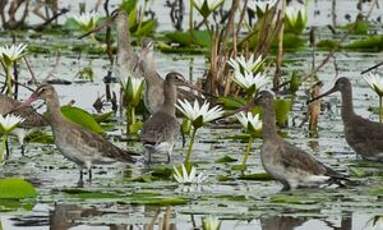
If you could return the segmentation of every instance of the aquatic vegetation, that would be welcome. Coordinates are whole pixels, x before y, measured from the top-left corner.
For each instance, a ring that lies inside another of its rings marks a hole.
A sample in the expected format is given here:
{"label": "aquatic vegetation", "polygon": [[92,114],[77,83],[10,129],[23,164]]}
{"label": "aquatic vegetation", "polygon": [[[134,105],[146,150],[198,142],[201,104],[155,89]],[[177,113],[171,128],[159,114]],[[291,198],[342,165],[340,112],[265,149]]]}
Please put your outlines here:
{"label": "aquatic vegetation", "polygon": [[221,5],[224,1],[225,0],[192,0],[193,2],[193,4],[202,16],[206,18]]}
{"label": "aquatic vegetation", "polygon": [[201,106],[197,100],[194,101],[193,105],[186,100],[183,101],[179,99],[176,105],[177,109],[186,117],[191,121],[193,128],[188,150],[185,160],[185,163],[188,168],[190,168],[192,150],[197,130],[209,122],[219,118],[223,115],[223,109],[219,106],[217,106],[210,108],[210,102],[205,101]]}
{"label": "aquatic vegetation", "polygon": [[264,0],[266,1],[260,0],[250,0],[248,3],[247,7],[254,12],[257,13],[258,16],[262,16],[267,10],[273,7],[274,7],[277,2],[276,0]]}
{"label": "aquatic vegetation", "polygon": [[5,154],[7,158],[8,156],[8,138],[10,133],[15,129],[18,124],[23,122],[25,119],[16,115],[10,114],[5,117],[4,116],[0,114],[0,123],[1,133],[3,134],[1,142],[0,158],[0,162],[4,161],[4,156]]}
{"label": "aquatic vegetation", "polygon": [[137,121],[136,113],[136,109],[141,101],[143,96],[144,84],[144,79],[142,78],[136,78],[132,76],[131,76],[127,79],[122,79],[121,83],[122,91],[123,89],[124,100],[127,110],[127,118],[128,124],[127,129],[127,133],[132,134],[137,134],[139,129],[143,126],[142,122]]}
{"label": "aquatic vegetation", "polygon": [[186,165],[181,165],[181,170],[177,169],[174,165],[173,170],[173,178],[180,184],[200,184],[204,182],[207,178],[203,173],[198,173],[197,175],[197,170],[193,165],[190,170],[187,170],[185,166]]}
{"label": "aquatic vegetation", "polygon": [[369,85],[376,93],[379,97],[379,121],[382,122],[383,120],[383,114],[382,110],[383,102],[383,77],[376,74],[369,73],[369,75],[363,77]]}
{"label": "aquatic vegetation", "polygon": [[251,149],[253,143],[253,139],[259,134],[259,132],[262,128],[262,122],[259,118],[259,114],[254,115],[250,112],[247,113],[241,112],[235,115],[238,120],[242,125],[245,130],[245,132],[249,134],[250,135],[247,147],[245,152],[244,153],[243,158],[241,164],[241,168],[244,169],[246,168],[246,163],[248,159]]}
{"label": "aquatic vegetation", "polygon": [[33,206],[33,200],[37,197],[38,193],[34,186],[28,182],[23,179],[19,178],[2,178],[0,181],[0,211],[12,211],[16,210],[21,207],[27,209],[31,209]]}
{"label": "aquatic vegetation", "polygon": [[297,34],[301,34],[304,30],[306,28],[307,22],[307,15],[306,10],[304,5],[300,4],[296,5],[286,7],[286,26],[285,31]]}
{"label": "aquatic vegetation", "polygon": [[7,46],[7,45],[0,47],[0,60],[4,69],[6,78],[7,93],[9,96],[13,96],[13,89],[15,78],[14,80],[13,72],[13,68],[17,61],[19,60],[26,55],[26,52],[24,52],[27,47],[27,45],[20,43],[22,44]]}
{"label": "aquatic vegetation", "polygon": [[88,129],[96,133],[103,134],[105,133],[105,131],[99,124],[95,119],[93,116],[83,109],[73,106],[62,106],[60,109],[63,115],[70,120],[84,128]]}
{"label": "aquatic vegetation", "polygon": [[229,59],[228,64],[233,68],[235,72],[246,73],[255,73],[259,72],[262,65],[265,61],[266,60],[262,58],[262,55],[256,58],[253,53],[249,58],[247,58],[242,55],[238,57]]}
{"label": "aquatic vegetation", "polygon": [[221,227],[222,222],[216,217],[212,216],[208,216],[203,218],[202,219],[202,229],[205,230],[219,230]]}

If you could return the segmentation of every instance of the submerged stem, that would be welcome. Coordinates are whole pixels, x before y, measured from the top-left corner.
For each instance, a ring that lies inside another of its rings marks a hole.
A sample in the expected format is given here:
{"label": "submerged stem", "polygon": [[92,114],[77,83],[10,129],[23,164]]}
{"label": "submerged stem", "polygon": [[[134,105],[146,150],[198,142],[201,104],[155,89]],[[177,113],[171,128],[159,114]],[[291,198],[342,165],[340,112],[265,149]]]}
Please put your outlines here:
{"label": "submerged stem", "polygon": [[242,165],[242,168],[245,168],[246,166],[247,161],[250,154],[250,152],[253,142],[253,137],[251,136],[250,135],[249,140],[247,145],[246,152],[244,154],[241,165]]}
{"label": "submerged stem", "polygon": [[196,136],[197,128],[193,127],[193,129],[191,137],[189,144],[188,150],[185,160],[185,167],[188,169],[190,165],[191,162],[190,161],[192,150],[194,142],[195,136]]}
{"label": "submerged stem", "polygon": [[6,91],[8,96],[12,96],[13,94],[12,85],[13,81],[11,80],[13,80],[13,76],[11,70],[12,72],[12,66],[6,66],[6,83],[7,89]]}

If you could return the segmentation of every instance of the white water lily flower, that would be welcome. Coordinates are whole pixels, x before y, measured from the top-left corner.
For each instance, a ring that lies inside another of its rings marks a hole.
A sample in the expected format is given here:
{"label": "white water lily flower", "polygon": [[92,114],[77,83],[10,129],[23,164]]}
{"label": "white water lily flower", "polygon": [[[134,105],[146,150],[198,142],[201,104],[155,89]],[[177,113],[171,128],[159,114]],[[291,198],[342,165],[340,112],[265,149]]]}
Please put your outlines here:
{"label": "white water lily flower", "polygon": [[95,28],[97,22],[100,16],[95,13],[89,13],[87,12],[80,15],[74,16],[73,15],[74,20],[79,24],[88,30]]}
{"label": "white water lily flower", "polygon": [[247,59],[242,55],[238,57],[234,58],[230,58],[230,59],[228,62],[228,63],[234,70],[242,73],[245,71],[251,73],[253,73],[257,71],[264,61],[264,58],[263,60],[261,55],[257,58],[255,58],[253,54]]}
{"label": "white water lily flower", "polygon": [[278,0],[250,0],[248,3],[247,7],[254,12],[256,12],[258,7],[262,12],[265,12],[267,8],[268,9],[269,9],[273,7],[277,1]]}
{"label": "white water lily flower", "polygon": [[142,94],[144,86],[144,79],[142,78],[137,78],[130,76],[125,80],[122,83],[124,90],[124,94],[126,101],[130,106],[135,107],[138,105],[141,99]]}
{"label": "white water lily flower", "polygon": [[383,97],[383,77],[379,75],[370,73],[369,75],[363,77],[369,85],[379,96]]}
{"label": "white water lily flower", "polygon": [[4,116],[0,114],[0,125],[2,129],[2,131],[8,133],[12,131],[17,125],[25,120],[25,119],[19,116],[10,114],[5,117]]}
{"label": "white water lily flower", "polygon": [[0,54],[4,60],[5,60],[7,65],[12,63],[23,57],[25,54],[24,50],[26,49],[27,45],[26,45],[22,43],[21,44],[8,46],[7,45],[0,47]]}
{"label": "white water lily flower", "polygon": [[267,80],[265,76],[261,73],[255,74],[244,71],[246,72],[243,75],[241,72],[237,71],[235,71],[233,81],[237,83],[240,87],[246,90],[247,90],[253,87],[257,90],[258,90],[267,84]]}
{"label": "white water lily flower", "polygon": [[221,224],[222,222],[216,217],[212,216],[209,216],[202,218],[202,229],[205,230],[219,230],[221,228]]}
{"label": "white water lily flower", "polygon": [[174,165],[173,168],[173,176],[176,181],[181,184],[200,184],[204,182],[207,178],[203,173],[199,173],[197,176],[197,171],[195,167],[193,166],[192,166],[189,174],[187,171],[185,165],[182,165],[182,171],[179,171]]}
{"label": "white water lily flower", "polygon": [[210,15],[210,13],[214,11],[220,5],[225,1],[223,0],[193,0],[193,3],[196,8],[201,14],[204,17],[206,17]]}
{"label": "white water lily flower", "polygon": [[247,115],[245,112],[241,112],[235,115],[238,120],[242,125],[243,127],[249,131],[253,131],[260,130],[262,127],[262,122],[259,118],[259,114],[254,115],[250,112],[247,112]]}
{"label": "white water lily flower", "polygon": [[286,15],[287,19],[292,27],[295,27],[300,19],[301,18],[303,25],[301,26],[305,26],[307,22],[307,16],[305,6],[301,4],[297,5],[287,6],[286,9]]}
{"label": "white water lily flower", "polygon": [[217,106],[209,109],[210,105],[211,104],[206,101],[205,100],[201,107],[199,103],[196,99],[193,105],[192,106],[190,102],[185,99],[183,101],[179,99],[177,104],[176,105],[177,109],[183,113],[188,119],[192,121],[193,127],[198,128],[204,125],[204,124],[216,119],[222,116],[224,112],[222,108],[223,107]]}

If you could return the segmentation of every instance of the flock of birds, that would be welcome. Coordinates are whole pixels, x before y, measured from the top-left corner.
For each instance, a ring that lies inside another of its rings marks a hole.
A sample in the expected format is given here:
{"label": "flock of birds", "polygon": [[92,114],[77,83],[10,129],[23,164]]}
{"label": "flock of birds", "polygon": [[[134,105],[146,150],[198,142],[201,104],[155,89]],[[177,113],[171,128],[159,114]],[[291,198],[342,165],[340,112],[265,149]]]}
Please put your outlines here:
{"label": "flock of birds", "polygon": [[[59,98],[53,86],[48,84],[43,84],[37,88],[31,96],[24,103],[2,95],[0,99],[0,114],[6,114],[11,112],[21,116],[25,119],[20,128],[28,129],[50,125],[52,130],[57,148],[66,158],[77,164],[80,170],[80,183],[83,183],[83,171],[88,170],[89,181],[92,179],[92,165],[110,163],[117,161],[133,164],[141,158],[140,154],[119,148],[108,141],[105,137],[83,128],[65,118],[60,111]],[[141,73],[146,82],[144,99],[146,108],[152,115],[145,121],[141,136],[141,141],[145,148],[147,162],[152,164],[152,156],[157,154],[166,155],[169,163],[171,159],[171,153],[176,142],[180,128],[176,115],[176,106],[177,98],[186,96],[186,91],[180,92],[177,87],[181,85],[193,87],[179,72],[169,72],[163,80],[157,72],[152,50],[153,42],[147,39],[143,41],[140,53],[138,55],[133,52],[128,36],[126,15],[122,12],[117,19],[117,25],[119,33],[119,54],[120,72],[134,70]],[[291,144],[278,135],[275,114],[273,107],[273,94],[268,91],[260,91],[254,99],[255,103],[263,109],[263,126],[262,130],[263,144],[261,150],[261,159],[263,167],[273,178],[282,183],[285,190],[303,187],[314,187],[327,184],[335,184],[344,185],[344,181],[348,181],[347,176],[333,170],[302,150]],[[332,89],[317,98],[313,98],[310,102],[337,91],[342,94],[342,115],[346,140],[358,155],[367,160],[383,162],[383,124],[377,123],[361,117],[354,113],[352,99],[352,87],[348,78],[339,78]],[[45,100],[48,112],[46,118],[39,114],[31,107],[31,103],[37,100]],[[26,133],[20,132],[21,140]]]}

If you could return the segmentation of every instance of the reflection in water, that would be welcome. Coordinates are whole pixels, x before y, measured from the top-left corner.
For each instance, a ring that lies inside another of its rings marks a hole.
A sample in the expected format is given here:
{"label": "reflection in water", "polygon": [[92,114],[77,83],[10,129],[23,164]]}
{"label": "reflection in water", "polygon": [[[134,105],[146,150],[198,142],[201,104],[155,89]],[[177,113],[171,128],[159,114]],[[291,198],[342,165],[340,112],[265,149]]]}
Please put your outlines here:
{"label": "reflection in water", "polygon": [[274,216],[270,217],[260,218],[262,229],[263,230],[292,230],[296,227],[301,226],[306,220],[306,218],[301,217],[281,216]]}
{"label": "reflection in water", "polygon": [[[88,219],[93,217],[100,216],[107,214],[113,214],[110,212],[106,212],[98,210],[94,207],[90,208],[83,208],[77,205],[73,204],[58,204],[53,211],[51,211],[49,219],[49,225],[51,230],[65,230],[83,224]],[[146,230],[151,230],[155,229],[162,230],[176,230],[177,228],[175,224],[171,222],[171,217],[172,211],[170,207],[167,207],[165,212],[162,214],[161,208],[155,207],[155,214],[151,221],[148,221],[148,223],[140,226],[127,224],[117,224],[101,225],[104,226],[108,226],[110,230],[124,230],[137,229],[134,227],[138,227],[138,229],[142,229],[142,227]],[[154,210],[148,206],[148,209],[140,210],[135,211],[142,211],[150,213]]]}
{"label": "reflection in water", "polygon": [[[325,229],[344,230],[352,230],[352,213],[347,213],[343,215],[340,223],[340,227],[331,222],[327,220],[321,220],[310,217],[303,217],[281,216],[274,216],[262,218],[260,219],[262,228],[262,230],[292,230],[298,227],[305,225],[309,222],[315,219],[315,220],[320,221],[323,225],[329,227]],[[303,229],[311,229],[312,223],[304,227]],[[315,223],[314,226],[318,226],[318,223]]]}
{"label": "reflection in water", "polygon": [[83,217],[88,217],[93,216],[102,215],[102,212],[96,210],[96,208],[82,208],[74,204],[59,204],[57,205],[56,205],[54,210],[50,213],[49,224],[50,222],[50,229],[53,230],[60,230],[69,229],[69,228],[77,225],[75,220],[78,220]]}

